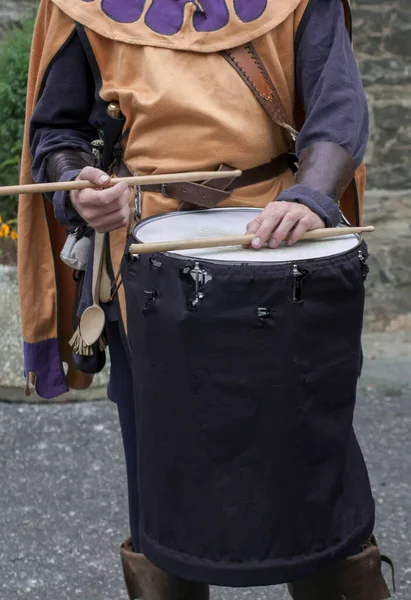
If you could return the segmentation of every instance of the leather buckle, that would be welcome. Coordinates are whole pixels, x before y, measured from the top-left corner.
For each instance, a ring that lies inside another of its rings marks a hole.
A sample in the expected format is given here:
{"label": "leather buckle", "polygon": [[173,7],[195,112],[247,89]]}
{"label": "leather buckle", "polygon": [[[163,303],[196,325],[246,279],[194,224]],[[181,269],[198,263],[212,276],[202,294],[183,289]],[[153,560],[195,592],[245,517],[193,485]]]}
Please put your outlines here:
{"label": "leather buckle", "polygon": [[167,184],[163,183],[165,184],[161,184],[161,194],[166,198],[170,198],[170,196],[167,191]]}

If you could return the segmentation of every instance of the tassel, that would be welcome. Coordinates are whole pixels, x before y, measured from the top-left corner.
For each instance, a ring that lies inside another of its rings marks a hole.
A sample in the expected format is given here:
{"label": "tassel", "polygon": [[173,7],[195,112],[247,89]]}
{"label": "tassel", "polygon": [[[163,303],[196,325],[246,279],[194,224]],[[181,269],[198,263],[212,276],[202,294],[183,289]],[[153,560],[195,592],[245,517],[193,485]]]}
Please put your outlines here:
{"label": "tassel", "polygon": [[[79,326],[68,343],[73,350],[73,352],[81,356],[93,356],[94,352],[93,346],[87,345],[82,337]],[[103,333],[96,343],[100,351],[104,351],[107,346],[107,341]]]}

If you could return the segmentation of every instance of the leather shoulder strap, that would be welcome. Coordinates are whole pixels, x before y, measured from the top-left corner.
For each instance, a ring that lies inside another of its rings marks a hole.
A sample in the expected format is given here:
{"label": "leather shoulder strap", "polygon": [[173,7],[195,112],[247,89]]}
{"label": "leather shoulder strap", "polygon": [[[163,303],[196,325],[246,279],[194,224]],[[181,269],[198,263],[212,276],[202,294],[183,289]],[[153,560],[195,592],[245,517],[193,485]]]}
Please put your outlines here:
{"label": "leather shoulder strap", "polygon": [[288,131],[293,141],[296,141],[298,134],[286,111],[277,91],[265,67],[251,42],[246,44],[229,50],[222,51],[222,55],[236,70],[273,121],[278,125]]}

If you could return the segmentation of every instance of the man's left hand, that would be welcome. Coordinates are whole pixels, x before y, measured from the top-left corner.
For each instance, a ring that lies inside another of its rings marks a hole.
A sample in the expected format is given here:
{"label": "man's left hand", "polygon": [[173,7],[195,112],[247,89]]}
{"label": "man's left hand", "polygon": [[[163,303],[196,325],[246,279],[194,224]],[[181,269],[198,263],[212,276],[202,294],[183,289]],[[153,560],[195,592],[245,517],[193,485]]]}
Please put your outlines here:
{"label": "man's left hand", "polygon": [[269,248],[276,248],[283,240],[287,239],[287,244],[292,245],[302,237],[305,232],[315,229],[325,227],[324,221],[310,209],[304,205],[291,202],[282,201],[280,202],[270,202],[261,213],[251,222],[247,226],[247,234],[254,234],[254,238],[251,245],[255,250],[261,248],[263,244],[268,243]]}

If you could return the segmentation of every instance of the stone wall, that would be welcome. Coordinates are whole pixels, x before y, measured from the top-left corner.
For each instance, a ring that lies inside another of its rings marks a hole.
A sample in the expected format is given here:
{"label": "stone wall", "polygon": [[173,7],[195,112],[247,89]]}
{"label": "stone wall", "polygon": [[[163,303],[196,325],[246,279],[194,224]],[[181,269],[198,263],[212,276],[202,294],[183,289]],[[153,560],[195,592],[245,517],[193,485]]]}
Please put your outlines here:
{"label": "stone wall", "polygon": [[368,327],[375,329],[411,329],[411,92],[411,0],[354,0],[353,8],[354,45],[369,103],[370,113],[371,136],[366,159],[368,176],[367,195],[365,209],[365,221],[376,225],[377,231],[369,239],[369,245],[372,252],[367,317]]}
{"label": "stone wall", "polygon": [[0,41],[4,36],[5,31],[10,24],[20,20],[25,14],[30,14],[30,11],[33,11],[38,4],[38,0],[0,0]]}
{"label": "stone wall", "polygon": [[370,105],[371,125],[371,137],[367,159],[368,165],[368,189],[382,189],[403,190],[411,188],[410,154],[411,148],[411,6],[409,0],[356,0],[353,4],[354,45]]}

